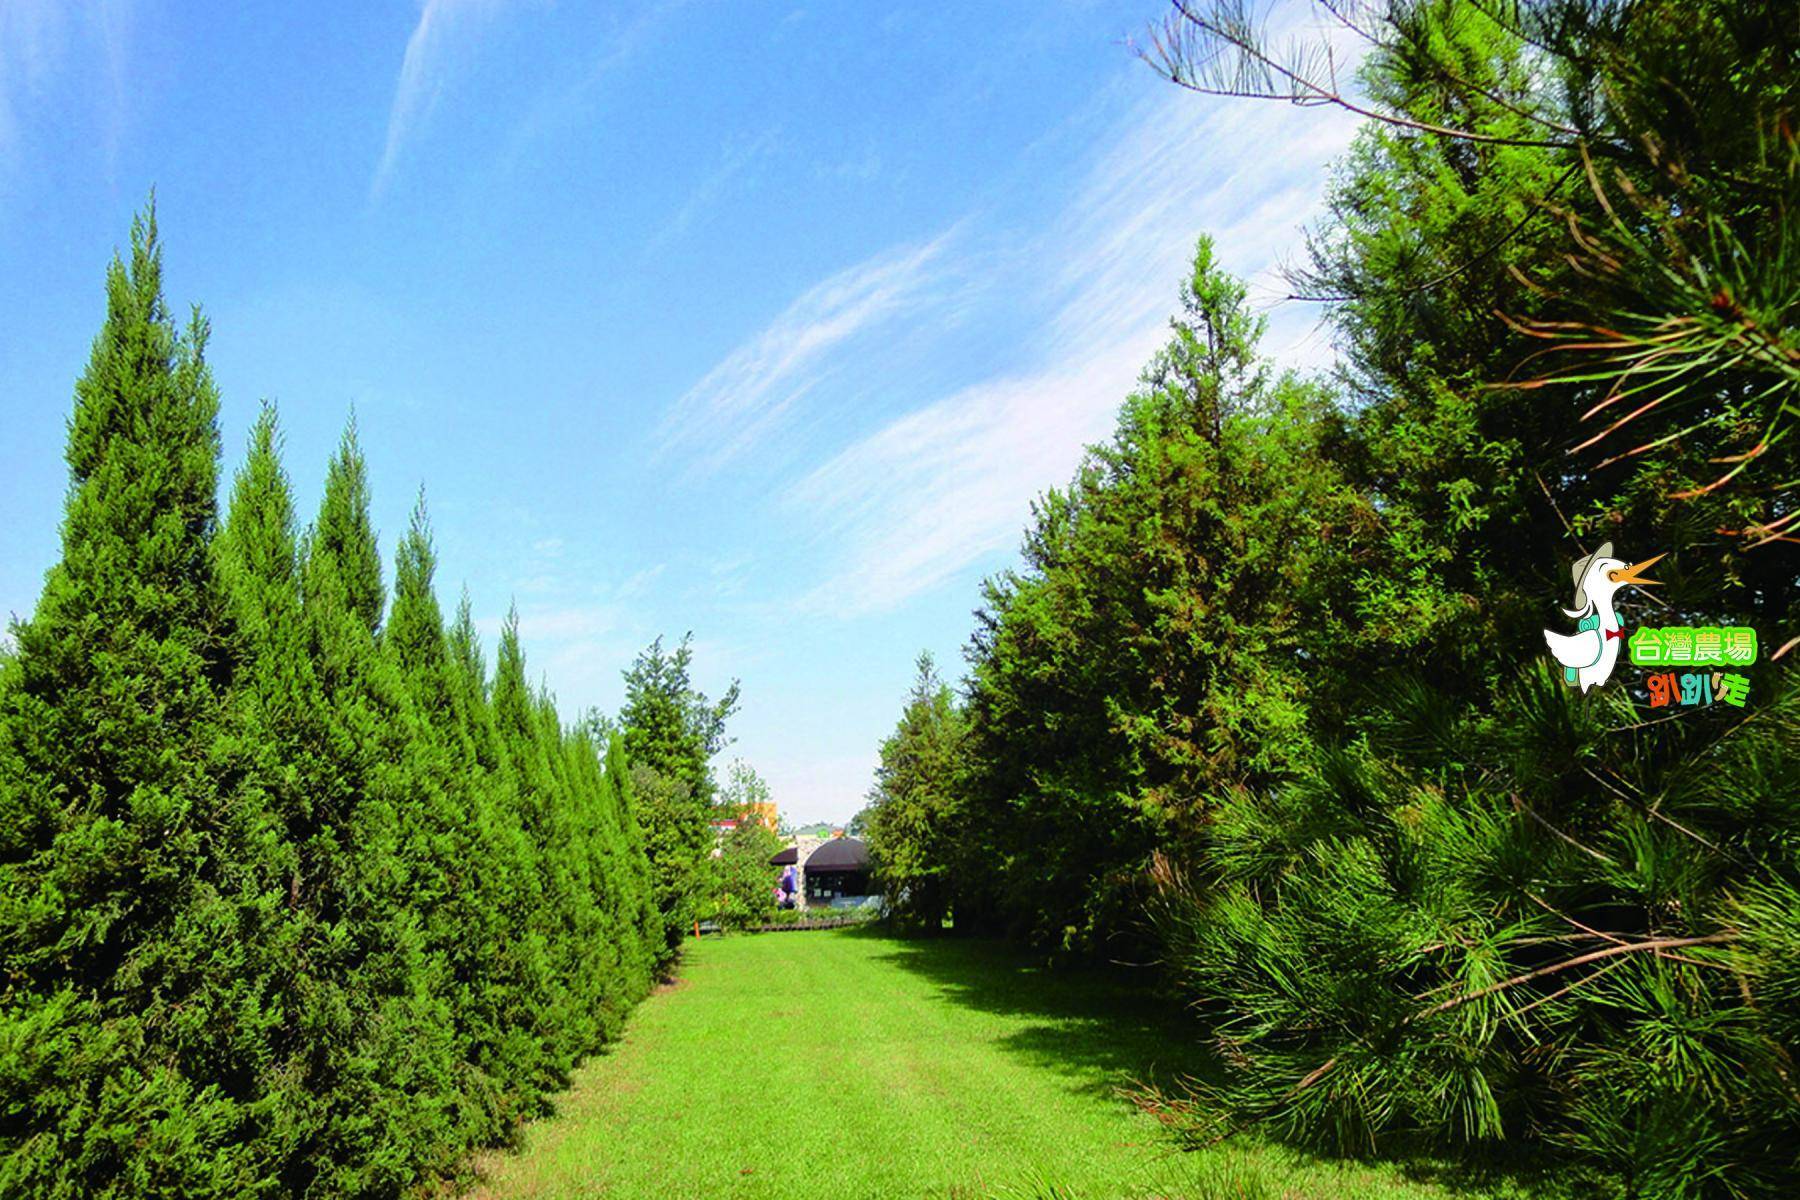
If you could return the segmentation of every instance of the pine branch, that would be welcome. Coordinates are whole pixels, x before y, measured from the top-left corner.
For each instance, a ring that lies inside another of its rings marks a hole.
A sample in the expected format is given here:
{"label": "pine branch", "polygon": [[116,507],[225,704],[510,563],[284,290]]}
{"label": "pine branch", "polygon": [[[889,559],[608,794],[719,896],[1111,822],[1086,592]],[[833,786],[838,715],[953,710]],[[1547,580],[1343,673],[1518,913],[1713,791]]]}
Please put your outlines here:
{"label": "pine branch", "polygon": [[[1228,0],[1216,0],[1204,14],[1189,0],[1170,0],[1176,12],[1152,38],[1153,51],[1139,51],[1139,57],[1170,82],[1196,93],[1226,97],[1275,100],[1301,105],[1330,105],[1381,124],[1473,143],[1514,147],[1571,150],[1584,143],[1578,138],[1529,138],[1487,133],[1429,122],[1370,107],[1353,99],[1338,85],[1328,46],[1324,57],[1328,78],[1320,80],[1304,61],[1294,66],[1279,60],[1266,48],[1241,4]],[[1220,63],[1222,57],[1234,58],[1236,71],[1229,75]]]}
{"label": "pine branch", "polygon": [[1568,969],[1624,954],[1655,952],[1692,946],[1737,942],[1741,936],[1735,931],[1694,937],[1654,939],[1647,941],[1614,945],[1524,973],[1477,990],[1442,1002],[1408,1019],[1407,1024],[1459,1007],[1489,995],[1498,993]]}

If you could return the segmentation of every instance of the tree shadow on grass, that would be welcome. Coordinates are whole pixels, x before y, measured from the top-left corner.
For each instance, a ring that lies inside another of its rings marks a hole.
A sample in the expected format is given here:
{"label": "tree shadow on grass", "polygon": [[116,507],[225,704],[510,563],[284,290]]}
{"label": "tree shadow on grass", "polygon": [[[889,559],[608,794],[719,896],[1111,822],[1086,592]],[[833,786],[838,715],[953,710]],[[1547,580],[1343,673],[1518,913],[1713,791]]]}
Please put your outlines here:
{"label": "tree shadow on grass", "polygon": [[996,1039],[996,1044],[1022,1059],[1066,1077],[1077,1091],[1108,1094],[1138,1085],[1177,1086],[1185,1079],[1213,1080],[1220,1067],[1201,1026],[1175,1004],[1152,991],[1148,977],[1128,968],[1048,967],[1016,945],[996,940],[956,938],[903,938],[878,929],[859,929],[847,935],[882,942],[881,959],[929,981],[949,1001],[978,1011],[1013,1019],[1019,1027]]}
{"label": "tree shadow on grass", "polygon": [[[1022,1026],[995,1043],[1028,1062],[1065,1076],[1076,1091],[1125,1099],[1128,1093],[1147,1087],[1169,1095],[1186,1095],[1192,1086],[1220,1082],[1222,1067],[1206,1024],[1156,988],[1153,973],[1142,968],[1049,965],[1016,944],[992,939],[908,938],[876,925],[837,934],[881,942],[880,958],[933,983],[947,1000],[983,1012],[1016,1019]],[[1407,1179],[1462,1196],[1558,1197],[1572,1194],[1554,1163],[1508,1153],[1498,1159],[1447,1159],[1427,1154],[1341,1156],[1290,1144],[1285,1148],[1300,1164],[1347,1163],[1390,1166]]]}

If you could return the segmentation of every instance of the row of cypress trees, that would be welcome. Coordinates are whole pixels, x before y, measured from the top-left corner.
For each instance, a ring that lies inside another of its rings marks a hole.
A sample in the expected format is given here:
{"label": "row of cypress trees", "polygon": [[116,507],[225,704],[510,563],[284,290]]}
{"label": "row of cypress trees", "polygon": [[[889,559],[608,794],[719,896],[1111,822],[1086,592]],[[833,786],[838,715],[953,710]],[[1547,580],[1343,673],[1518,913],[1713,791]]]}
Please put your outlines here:
{"label": "row of cypress trees", "polygon": [[465,597],[448,627],[433,590],[434,551],[422,497],[397,552],[391,605],[385,593],[363,460],[352,425],[331,461],[319,516],[299,533],[274,409],[263,409],[219,520],[217,395],[204,357],[208,328],[198,315],[179,329],[163,300],[154,211],[134,223],[129,257],[108,269],[106,319],[76,393],[67,450],[70,478],[60,557],[0,666],[0,1196],[387,1196],[454,1169],[468,1147],[504,1140],[584,1054],[608,1040],[647,988],[664,945],[622,744],[564,730],[549,696],[528,683],[515,619],[507,622],[490,679]]}

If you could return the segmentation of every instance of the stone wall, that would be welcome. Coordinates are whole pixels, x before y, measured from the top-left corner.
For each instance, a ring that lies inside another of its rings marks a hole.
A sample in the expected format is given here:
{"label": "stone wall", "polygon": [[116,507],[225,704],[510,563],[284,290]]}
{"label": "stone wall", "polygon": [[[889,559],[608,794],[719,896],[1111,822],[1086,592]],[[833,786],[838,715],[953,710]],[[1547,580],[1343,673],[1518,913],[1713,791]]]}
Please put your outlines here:
{"label": "stone wall", "polygon": [[829,838],[819,836],[802,836],[796,838],[797,858],[796,874],[797,878],[797,907],[802,908],[807,907],[805,873],[805,863],[814,851]]}

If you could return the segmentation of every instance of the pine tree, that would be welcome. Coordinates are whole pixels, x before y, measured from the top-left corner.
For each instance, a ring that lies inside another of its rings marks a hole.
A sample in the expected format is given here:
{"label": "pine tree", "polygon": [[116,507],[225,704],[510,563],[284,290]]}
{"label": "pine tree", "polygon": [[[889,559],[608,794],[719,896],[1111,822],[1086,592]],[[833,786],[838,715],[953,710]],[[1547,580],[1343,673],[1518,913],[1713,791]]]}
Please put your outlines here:
{"label": "pine tree", "polygon": [[960,860],[959,832],[967,827],[966,789],[967,719],[927,653],[919,655],[915,680],[895,733],[883,741],[866,819],[870,855],[891,904],[928,932],[939,930],[950,910],[958,875],[972,874]]}
{"label": "pine tree", "polygon": [[533,741],[544,768],[549,835],[548,849],[557,863],[557,878],[562,891],[554,901],[560,918],[564,977],[577,1022],[570,1030],[572,1062],[602,1044],[608,1019],[608,995],[617,973],[617,947],[610,942],[603,911],[605,881],[592,823],[592,800],[578,790],[577,775],[551,695],[542,684],[532,692]]}
{"label": "pine tree", "polygon": [[378,541],[369,517],[370,500],[366,462],[359,444],[356,422],[353,414],[329,468],[325,501],[310,536],[309,556],[331,564],[329,574],[333,586],[342,591],[341,604],[363,622],[371,636],[380,629],[385,603]]}
{"label": "pine tree", "polygon": [[129,258],[108,269],[106,319],[77,388],[66,453],[70,472],[61,550],[32,619],[13,628],[17,646],[0,715],[0,1086],[7,1118],[0,1128],[0,1194],[231,1197],[256,1191],[260,1166],[242,1137],[273,1022],[265,929],[271,918],[268,822],[257,809],[222,803],[212,754],[228,663],[209,551],[216,518],[217,397],[204,356],[208,328],[197,312],[179,333],[161,292],[162,257],[153,208],[133,223]]}
{"label": "pine tree", "polygon": [[588,924],[596,941],[584,949],[595,972],[596,1028],[600,1041],[609,1041],[622,1031],[624,1016],[641,995],[638,980],[644,974],[635,927],[625,909],[626,849],[618,811],[595,748],[585,729],[562,734],[561,743],[586,853]]}
{"label": "pine tree", "polygon": [[516,623],[508,626],[492,703],[466,597],[448,636],[431,586],[436,563],[422,499],[397,553],[394,610],[383,627],[384,590],[363,459],[351,426],[330,465],[320,515],[299,540],[274,409],[262,410],[216,537],[217,401],[203,355],[208,328],[197,314],[181,333],[163,306],[154,213],[134,224],[130,257],[108,270],[106,321],[76,392],[63,549],[35,613],[0,648],[0,1196],[71,1197],[397,1197],[450,1172],[472,1143],[504,1141],[582,1055],[615,1033],[650,975],[648,861],[619,789],[623,758],[604,767],[589,736],[564,732],[549,694],[525,687]]}

